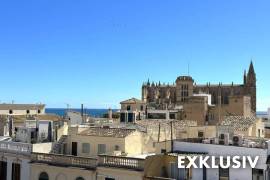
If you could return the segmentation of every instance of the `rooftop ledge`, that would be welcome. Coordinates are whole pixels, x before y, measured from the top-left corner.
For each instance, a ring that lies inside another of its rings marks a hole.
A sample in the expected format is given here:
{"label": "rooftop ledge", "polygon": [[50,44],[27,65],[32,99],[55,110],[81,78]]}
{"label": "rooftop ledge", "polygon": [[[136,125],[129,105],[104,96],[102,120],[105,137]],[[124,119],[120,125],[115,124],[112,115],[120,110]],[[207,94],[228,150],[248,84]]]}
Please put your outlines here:
{"label": "rooftop ledge", "polygon": [[[246,137],[248,138],[243,138],[242,143],[243,144],[238,144],[236,145],[230,144],[234,142],[229,142],[229,144],[220,144],[218,138],[190,138],[178,139],[174,139],[174,142],[182,142],[186,143],[203,144],[220,146],[229,146],[243,148],[261,149],[268,149],[270,146],[268,148],[268,139],[261,138],[255,137]],[[209,140],[209,142],[204,142],[204,140]],[[210,140],[214,141],[212,142],[212,144]],[[249,144],[250,143],[252,144]]]}
{"label": "rooftop ledge", "polygon": [[32,150],[32,144],[16,142],[8,141],[0,141],[0,152],[11,153],[21,154],[24,155],[29,155],[30,157]]}
{"label": "rooftop ledge", "polygon": [[139,171],[143,171],[144,169],[144,159],[126,157],[116,156],[103,155],[99,155],[97,159],[95,158],[90,158],[74,156],[66,155],[51,154],[37,153],[32,153],[32,163],[42,163],[59,166],[69,167],[76,167],[90,169],[94,169],[97,167],[103,167],[120,168],[134,170]]}

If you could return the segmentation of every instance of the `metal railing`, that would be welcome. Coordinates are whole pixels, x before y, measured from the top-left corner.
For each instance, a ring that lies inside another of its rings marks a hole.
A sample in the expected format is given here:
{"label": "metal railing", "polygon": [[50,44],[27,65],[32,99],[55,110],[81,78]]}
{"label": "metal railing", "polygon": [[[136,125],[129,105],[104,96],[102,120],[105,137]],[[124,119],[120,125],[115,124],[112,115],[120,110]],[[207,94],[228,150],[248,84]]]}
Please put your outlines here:
{"label": "metal railing", "polygon": [[97,159],[95,158],[90,158],[74,156],[66,155],[51,154],[37,153],[32,153],[32,162],[45,163],[55,165],[63,166],[67,166],[76,167],[93,169],[97,167]]}
{"label": "metal railing", "polygon": [[127,157],[116,156],[100,155],[99,156],[98,161],[98,165],[101,166],[124,168],[136,170],[141,171],[145,170],[144,169],[144,164],[145,160],[143,159]]}
{"label": "metal railing", "polygon": [[32,151],[32,144],[16,142],[8,141],[1,141],[0,144],[0,150],[1,152],[14,153],[18,154],[31,155]]}

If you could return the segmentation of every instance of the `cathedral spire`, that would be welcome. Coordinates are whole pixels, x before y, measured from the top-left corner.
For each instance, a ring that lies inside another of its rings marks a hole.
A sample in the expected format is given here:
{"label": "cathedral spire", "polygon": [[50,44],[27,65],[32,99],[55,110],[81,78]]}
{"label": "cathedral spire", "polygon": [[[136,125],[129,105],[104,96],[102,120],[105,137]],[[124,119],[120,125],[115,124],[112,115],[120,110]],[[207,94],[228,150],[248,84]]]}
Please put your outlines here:
{"label": "cathedral spire", "polygon": [[251,74],[255,74],[253,63],[252,59],[249,67],[249,69],[248,74],[251,75]]}
{"label": "cathedral spire", "polygon": [[251,61],[248,72],[247,76],[247,80],[246,80],[248,85],[251,86],[256,86],[256,75],[253,64],[252,59]]}
{"label": "cathedral spire", "polygon": [[247,75],[246,74],[246,70],[244,70],[243,82],[245,86],[246,83]]}
{"label": "cathedral spire", "polygon": [[150,81],[148,77],[147,86],[150,86]]}

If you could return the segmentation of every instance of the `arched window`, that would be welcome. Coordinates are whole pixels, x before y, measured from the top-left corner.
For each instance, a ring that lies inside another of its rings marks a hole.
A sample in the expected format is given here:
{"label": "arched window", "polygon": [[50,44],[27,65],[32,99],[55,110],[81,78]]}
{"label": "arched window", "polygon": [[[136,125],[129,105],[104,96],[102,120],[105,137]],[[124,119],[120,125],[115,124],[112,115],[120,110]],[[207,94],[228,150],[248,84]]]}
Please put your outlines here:
{"label": "arched window", "polygon": [[49,180],[49,177],[47,173],[46,172],[42,172],[41,174],[40,172],[39,179],[40,180]]}
{"label": "arched window", "polygon": [[81,177],[77,177],[76,180],[83,180],[85,179]]}

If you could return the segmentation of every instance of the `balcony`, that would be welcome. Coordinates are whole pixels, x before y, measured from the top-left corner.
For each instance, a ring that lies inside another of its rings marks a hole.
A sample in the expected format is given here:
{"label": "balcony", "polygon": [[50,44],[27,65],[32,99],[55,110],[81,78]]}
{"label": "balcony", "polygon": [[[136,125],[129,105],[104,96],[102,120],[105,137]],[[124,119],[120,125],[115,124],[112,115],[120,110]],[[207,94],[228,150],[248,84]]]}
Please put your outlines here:
{"label": "balcony", "polygon": [[0,144],[0,152],[13,153],[19,154],[28,155],[30,156],[32,151],[32,144],[23,143],[8,141],[1,141]]}
{"label": "balcony", "polygon": [[94,158],[81,157],[75,156],[66,155],[52,154],[36,153],[32,153],[32,158],[31,158],[33,163],[42,163],[59,166],[68,167],[68,166],[72,167],[76,167],[90,169],[94,169],[98,166],[103,167],[121,168],[139,171],[143,171],[144,169],[144,159],[125,157],[113,156],[103,155],[99,155],[98,159]]}
{"label": "balcony", "polygon": [[124,168],[139,171],[143,171],[144,169],[144,159],[135,158],[125,157],[117,156],[99,155],[98,162],[98,166],[111,167],[120,168]]}
{"label": "balcony", "polygon": [[44,163],[52,165],[62,166],[66,167],[68,166],[72,167],[76,167],[90,169],[95,169],[97,166],[97,159],[93,158],[80,157],[74,156],[65,155],[51,154],[36,153],[32,153],[32,162],[37,163]]}

